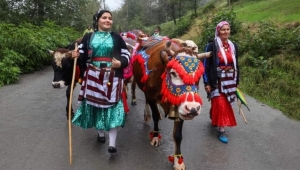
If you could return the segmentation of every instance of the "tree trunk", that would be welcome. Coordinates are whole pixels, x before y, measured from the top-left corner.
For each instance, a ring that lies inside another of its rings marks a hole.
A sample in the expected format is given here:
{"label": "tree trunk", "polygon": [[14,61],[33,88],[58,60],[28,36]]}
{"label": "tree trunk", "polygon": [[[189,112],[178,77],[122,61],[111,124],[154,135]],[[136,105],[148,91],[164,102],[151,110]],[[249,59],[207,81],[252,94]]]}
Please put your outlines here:
{"label": "tree trunk", "polygon": [[194,13],[196,17],[197,15],[197,0],[194,0]]}
{"label": "tree trunk", "polygon": [[175,4],[173,3],[171,3],[171,12],[174,24],[175,26],[176,24],[176,19],[175,8]]}

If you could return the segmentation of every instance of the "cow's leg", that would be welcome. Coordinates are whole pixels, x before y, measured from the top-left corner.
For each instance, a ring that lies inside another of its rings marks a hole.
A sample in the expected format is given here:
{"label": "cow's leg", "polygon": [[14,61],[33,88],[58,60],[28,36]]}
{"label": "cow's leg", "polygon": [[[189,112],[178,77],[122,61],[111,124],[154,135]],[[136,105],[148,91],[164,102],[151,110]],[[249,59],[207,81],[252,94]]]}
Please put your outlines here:
{"label": "cow's leg", "polygon": [[160,141],[161,137],[159,133],[159,129],[158,124],[160,118],[160,114],[156,103],[155,101],[147,101],[151,109],[153,122],[154,122],[154,129],[150,134],[150,139],[151,139],[150,143],[152,146],[156,146],[160,145]]}
{"label": "cow's leg", "polygon": [[144,121],[146,122],[150,121],[151,117],[150,111],[149,107],[150,107],[148,103],[147,102],[146,100],[144,111]]}
{"label": "cow's leg", "polygon": [[133,78],[131,86],[132,101],[132,103],[130,104],[135,105],[136,105],[136,93],[135,95],[136,83],[134,77]]}
{"label": "cow's leg", "polygon": [[124,85],[123,90],[125,92],[126,100],[128,97],[128,82],[126,81],[124,81]]}
{"label": "cow's leg", "polygon": [[174,170],[185,170],[185,164],[184,164],[182,155],[181,150],[182,133],[183,123],[184,122],[181,118],[178,122],[178,120],[174,120],[173,138],[174,139],[175,147],[175,153],[174,155],[169,157],[169,160],[172,162],[174,162]]}
{"label": "cow's leg", "polygon": [[[68,120],[70,118],[68,117],[69,115],[68,116],[69,108],[69,104],[71,96],[70,97],[71,89],[71,85],[69,85],[67,86],[66,95],[67,99],[66,114]],[[72,118],[74,114],[73,109],[74,108],[71,108],[71,116]],[[72,107],[72,105],[70,106]]]}

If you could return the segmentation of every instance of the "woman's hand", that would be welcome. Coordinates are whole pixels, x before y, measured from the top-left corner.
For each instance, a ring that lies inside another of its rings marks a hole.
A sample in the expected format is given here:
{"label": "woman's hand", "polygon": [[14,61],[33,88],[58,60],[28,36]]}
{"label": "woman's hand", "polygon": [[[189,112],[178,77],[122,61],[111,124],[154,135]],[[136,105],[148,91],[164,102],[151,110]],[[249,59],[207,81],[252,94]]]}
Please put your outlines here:
{"label": "woman's hand", "polygon": [[121,66],[121,62],[118,60],[114,58],[112,60],[112,68],[120,68]]}
{"label": "woman's hand", "polygon": [[207,85],[206,87],[205,85],[205,90],[207,93],[211,93],[211,86]]}
{"label": "woman's hand", "polygon": [[72,58],[78,58],[79,56],[79,51],[77,50],[73,50],[71,54],[72,54]]}
{"label": "woman's hand", "polygon": [[75,49],[73,50],[71,56],[72,54],[72,58],[78,58],[79,56],[78,44],[76,41],[75,45]]}

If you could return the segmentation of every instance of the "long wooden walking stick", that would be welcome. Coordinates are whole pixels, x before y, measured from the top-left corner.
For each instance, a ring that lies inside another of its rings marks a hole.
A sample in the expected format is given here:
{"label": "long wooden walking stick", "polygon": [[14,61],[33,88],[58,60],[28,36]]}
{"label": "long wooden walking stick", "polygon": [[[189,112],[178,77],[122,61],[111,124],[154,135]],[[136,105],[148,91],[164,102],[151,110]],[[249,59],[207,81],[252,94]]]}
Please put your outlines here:
{"label": "long wooden walking stick", "polygon": [[244,120],[244,121],[247,125],[247,121],[244,114],[241,106],[241,102],[237,99],[237,101],[239,108],[239,112],[242,116]]}
{"label": "long wooden walking stick", "polygon": [[[70,92],[70,96],[68,112],[68,116],[69,120],[68,118],[69,140],[69,151],[70,165],[72,165],[72,132],[71,121],[72,117],[71,119],[72,102],[73,92],[74,86],[76,82],[75,81],[75,77],[77,61],[77,56],[75,59],[74,57],[74,61],[73,72],[71,86]],[[76,41],[75,45],[75,49],[73,50],[77,51],[78,49],[78,45]]]}

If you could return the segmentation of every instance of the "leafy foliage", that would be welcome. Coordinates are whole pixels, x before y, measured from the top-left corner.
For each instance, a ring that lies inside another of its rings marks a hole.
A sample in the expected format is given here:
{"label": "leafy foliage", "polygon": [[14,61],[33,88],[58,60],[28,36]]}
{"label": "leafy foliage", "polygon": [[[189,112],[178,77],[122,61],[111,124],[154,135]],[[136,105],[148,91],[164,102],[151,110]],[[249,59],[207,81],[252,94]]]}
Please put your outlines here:
{"label": "leafy foliage", "polygon": [[259,100],[276,108],[282,111],[289,117],[300,120],[300,115],[297,107],[300,103],[299,97],[300,93],[299,87],[300,81],[299,61],[300,47],[300,26],[293,27],[289,26],[285,27],[284,26],[280,27],[272,22],[259,22],[252,26],[244,24],[237,20],[236,14],[231,10],[206,15],[210,18],[200,24],[201,28],[201,36],[199,43],[199,47],[204,47],[214,34],[217,23],[223,20],[227,20],[231,25],[231,35],[230,39],[239,45],[239,60],[241,80],[240,85],[243,91]]}
{"label": "leafy foliage", "polygon": [[19,74],[21,74],[21,71],[19,67],[18,68],[18,63],[21,64],[25,63],[28,60],[22,55],[17,53],[17,52],[7,49],[9,48],[4,48],[0,53],[1,58],[0,61],[0,87],[6,84],[9,84],[17,82],[19,78]]}
{"label": "leafy foliage", "polygon": [[11,24],[0,24],[0,30],[2,30],[2,34],[0,35],[0,39],[2,42],[0,45],[0,60],[1,70],[0,74],[1,78],[0,86],[16,82],[19,78],[19,74],[29,73],[37,70],[41,70],[45,65],[49,65],[52,58],[49,54],[47,50],[65,46],[78,38],[80,34],[79,34],[71,28],[65,27],[62,28],[56,25],[52,22],[44,22],[42,26],[35,26],[31,24],[27,23],[23,23],[18,26]]}
{"label": "leafy foliage", "polygon": [[169,32],[168,34],[170,38],[173,38],[178,37],[186,33],[190,26],[191,26],[193,19],[192,21],[192,16],[186,16],[182,18],[177,22],[178,23],[174,26],[173,27],[172,32]]}
{"label": "leafy foliage", "polygon": [[218,23],[222,21],[226,21],[229,22],[231,31],[231,36],[233,36],[232,38],[234,39],[234,35],[238,33],[241,28],[241,22],[237,20],[236,14],[235,14],[233,10],[228,10],[230,11],[224,10],[212,16],[203,22],[201,26],[202,33],[199,42],[199,46],[204,48],[208,41],[215,39],[214,38],[215,32],[215,28]]}

